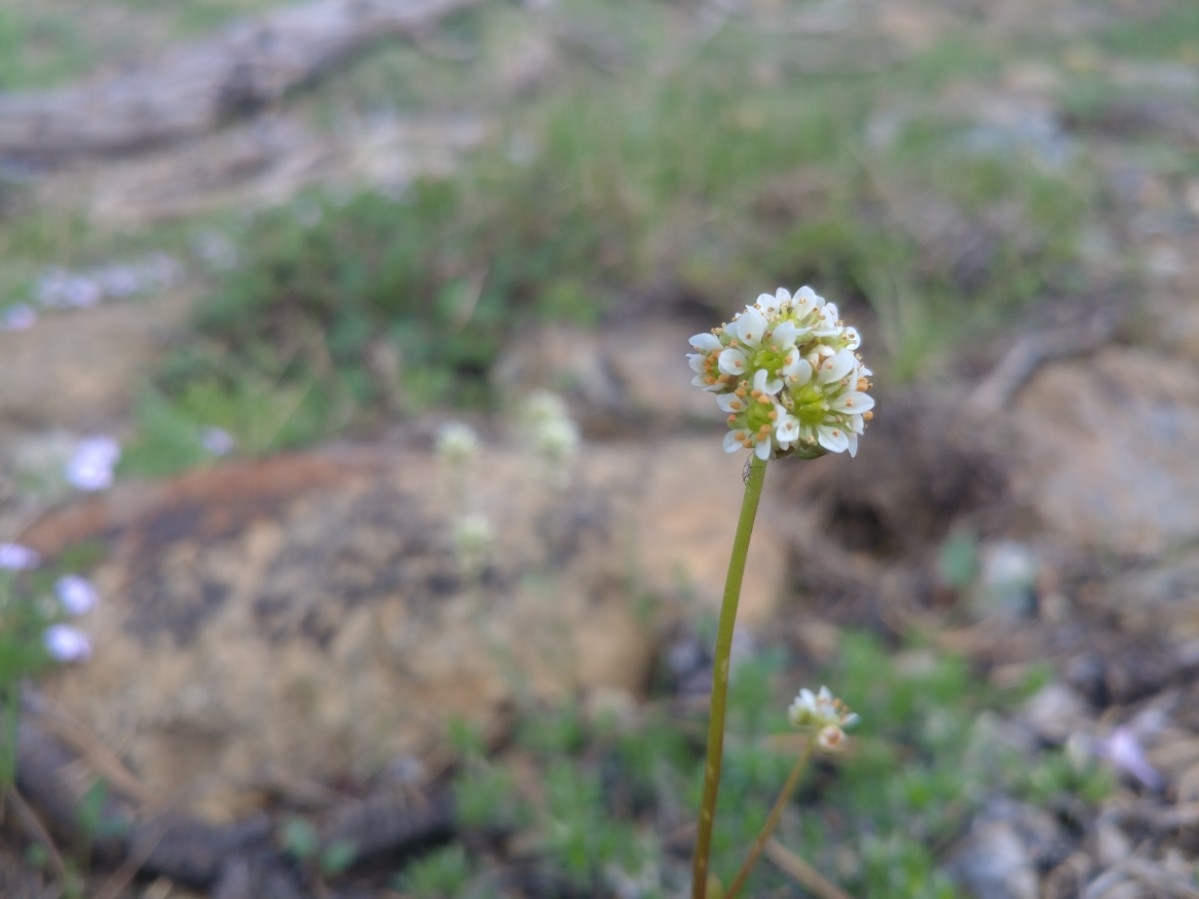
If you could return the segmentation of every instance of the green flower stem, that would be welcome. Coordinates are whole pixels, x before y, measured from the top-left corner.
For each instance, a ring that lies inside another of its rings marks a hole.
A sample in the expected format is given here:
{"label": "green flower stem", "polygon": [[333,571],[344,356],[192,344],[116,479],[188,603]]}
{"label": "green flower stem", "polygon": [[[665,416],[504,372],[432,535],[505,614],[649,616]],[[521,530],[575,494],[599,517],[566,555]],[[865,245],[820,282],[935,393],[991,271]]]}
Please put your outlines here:
{"label": "green flower stem", "polygon": [[731,649],[737,611],[753,526],[763,486],[767,463],[754,455],[751,462],[726,580],[715,647],[705,774],[693,863],[692,899],[706,899],[712,834],[722,762]]}
{"label": "green flower stem", "polygon": [[761,855],[769,838],[777,826],[783,810],[795,788],[801,775],[812,755],[816,740],[813,736],[808,739],[804,748],[788,776],[775,802],[767,819],[736,876],[725,894],[724,899],[734,899],[744,885],[753,867]]}

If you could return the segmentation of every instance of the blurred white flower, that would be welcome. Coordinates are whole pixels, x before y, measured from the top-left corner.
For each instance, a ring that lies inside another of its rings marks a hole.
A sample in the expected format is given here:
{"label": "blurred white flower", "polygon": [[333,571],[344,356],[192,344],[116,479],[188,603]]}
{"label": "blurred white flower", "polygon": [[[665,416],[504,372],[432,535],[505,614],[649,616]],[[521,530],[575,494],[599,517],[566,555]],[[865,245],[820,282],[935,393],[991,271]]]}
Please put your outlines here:
{"label": "blurred white flower", "polygon": [[98,594],[93,584],[86,578],[75,575],[67,575],[58,579],[55,585],[55,590],[63,609],[69,614],[73,616],[83,615],[95,607],[99,599]]}
{"label": "blurred white flower", "polygon": [[846,738],[843,728],[835,725],[827,725],[819,730],[816,738],[818,746],[824,751],[830,753],[836,752],[843,748]]}
{"label": "blurred white flower", "polygon": [[41,563],[41,555],[34,550],[21,544],[11,543],[0,543],[0,569],[13,570],[23,570],[35,568]]}
{"label": "blurred white flower", "polygon": [[43,634],[43,642],[52,657],[62,663],[86,662],[92,655],[92,645],[87,635],[77,628],[64,624],[57,624],[49,627]]}
{"label": "blurred white flower", "polygon": [[719,407],[728,414],[724,447],[728,453],[750,448],[761,460],[786,456],[812,458],[831,452],[856,454],[858,442],[875,402],[868,394],[870,372],[856,352],[861,342],[858,332],[841,321],[837,307],[805,286],[794,294],[780,287],[774,295],[763,294],[725,325],[690,338],[696,352],[688,355],[694,385],[716,394]]}
{"label": "blurred white flower", "polygon": [[567,403],[558,395],[545,391],[535,391],[524,399],[519,409],[520,441],[547,464],[545,471],[548,478],[555,486],[562,487],[567,483],[570,463],[577,454],[581,438],[578,426],[569,415]]}
{"label": "blurred white flower", "polygon": [[817,746],[828,752],[834,752],[843,747],[845,738],[844,729],[853,726],[860,720],[858,715],[850,711],[841,700],[833,696],[826,686],[822,686],[817,694],[806,688],[801,689],[788,710],[788,718],[792,725],[799,728],[816,731]]}
{"label": "blurred white flower", "polygon": [[440,458],[448,464],[456,466],[464,465],[478,454],[479,440],[476,430],[469,425],[461,422],[449,422],[441,427],[436,437],[436,449]]}
{"label": "blurred white flower", "polygon": [[77,444],[73,453],[66,466],[66,476],[69,483],[79,489],[87,491],[98,491],[107,489],[113,483],[115,467],[121,456],[121,448],[116,440],[107,436],[97,436],[82,440]]}
{"label": "blurred white flower", "polygon": [[236,439],[225,430],[214,426],[202,428],[199,437],[199,442],[202,448],[216,456],[224,456],[231,452],[236,446]]}
{"label": "blurred white flower", "polygon": [[580,438],[579,431],[574,422],[567,418],[544,421],[533,431],[531,435],[536,452],[552,463],[561,463],[569,461],[576,454]]}
{"label": "blurred white flower", "polygon": [[1166,784],[1166,779],[1149,763],[1142,746],[1133,728],[1128,726],[1118,726],[1107,737],[1098,739],[1093,747],[1096,754],[1105,759],[1116,769],[1133,777],[1148,789],[1156,791],[1162,789]]}
{"label": "blurred white flower", "polygon": [[463,570],[468,573],[477,573],[485,564],[491,547],[495,539],[495,532],[488,518],[480,513],[468,513],[457,518],[453,524],[452,533],[454,552]]}
{"label": "blurred white flower", "polygon": [[33,327],[37,320],[37,311],[32,307],[26,304],[17,304],[4,309],[0,314],[0,331],[20,331],[27,330]]}
{"label": "blurred white flower", "polygon": [[103,294],[99,285],[91,278],[75,274],[65,269],[55,267],[48,270],[39,279],[34,289],[37,302],[44,308],[57,309],[85,308],[93,306],[100,302]]}
{"label": "blurred white flower", "polygon": [[567,405],[564,399],[555,393],[543,390],[536,390],[524,397],[520,409],[520,416],[527,423],[534,426],[541,423],[569,418]]}

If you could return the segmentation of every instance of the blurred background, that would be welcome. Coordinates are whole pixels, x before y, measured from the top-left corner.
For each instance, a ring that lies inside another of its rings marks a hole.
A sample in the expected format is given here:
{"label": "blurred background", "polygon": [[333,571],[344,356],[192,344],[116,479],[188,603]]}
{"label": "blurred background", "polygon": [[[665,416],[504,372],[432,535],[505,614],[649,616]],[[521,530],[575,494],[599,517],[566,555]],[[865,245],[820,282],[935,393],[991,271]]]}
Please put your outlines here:
{"label": "blurred background", "polygon": [[810,284],[862,332],[878,405],[857,457],[771,465],[743,606],[714,871],[730,879],[803,744],[784,716],[797,689],[826,683],[863,717],[844,756],[814,765],[750,885],[758,896],[1190,897],[1199,894],[1199,476],[1199,6],[1191,0],[309,0],[12,0],[0,4],[0,682],[5,712],[0,894],[17,897],[686,896],[715,620],[745,460],[721,452],[722,413],[688,381],[688,337],[724,322],[760,293]]}

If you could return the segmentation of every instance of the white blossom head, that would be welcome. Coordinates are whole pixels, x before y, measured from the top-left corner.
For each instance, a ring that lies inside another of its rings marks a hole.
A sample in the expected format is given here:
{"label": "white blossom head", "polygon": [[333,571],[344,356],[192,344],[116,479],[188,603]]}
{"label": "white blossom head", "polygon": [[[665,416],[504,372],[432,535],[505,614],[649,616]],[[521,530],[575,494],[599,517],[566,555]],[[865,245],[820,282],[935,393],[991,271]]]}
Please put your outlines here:
{"label": "white blossom head", "polygon": [[77,628],[67,624],[55,624],[46,629],[43,635],[43,642],[47,650],[56,661],[64,663],[86,662],[92,655],[92,645],[87,635]]}
{"label": "white blossom head", "polygon": [[480,513],[468,513],[457,518],[452,525],[452,537],[454,552],[463,571],[468,574],[477,574],[485,565],[491,548],[495,539],[495,532],[488,518]]}
{"label": "white blossom head", "polygon": [[469,425],[461,422],[449,422],[441,427],[436,437],[436,449],[439,457],[448,464],[455,466],[464,465],[477,455],[479,447],[479,440],[476,430]]}
{"label": "white blossom head", "polygon": [[577,453],[581,438],[578,426],[570,416],[566,402],[558,395],[545,391],[535,391],[523,399],[518,411],[518,438],[521,444],[531,450],[546,465],[541,471],[555,487],[565,487],[569,479],[569,467]]}
{"label": "white blossom head", "polygon": [[859,722],[859,716],[849,710],[841,700],[833,696],[825,685],[816,694],[806,688],[802,688],[788,709],[788,719],[793,726],[814,732],[818,747],[827,752],[835,752],[842,748],[846,738],[843,730]]}
{"label": "white blossom head", "polygon": [[728,453],[750,448],[761,460],[785,457],[814,458],[829,452],[855,452],[875,402],[866,392],[872,372],[864,366],[857,351],[861,341],[857,330],[843,324],[836,306],[805,286],[793,294],[781,287],[773,295],[763,294],[726,324],[690,339],[696,352],[688,355],[695,385],[715,394],[718,406],[728,414],[724,447]]}

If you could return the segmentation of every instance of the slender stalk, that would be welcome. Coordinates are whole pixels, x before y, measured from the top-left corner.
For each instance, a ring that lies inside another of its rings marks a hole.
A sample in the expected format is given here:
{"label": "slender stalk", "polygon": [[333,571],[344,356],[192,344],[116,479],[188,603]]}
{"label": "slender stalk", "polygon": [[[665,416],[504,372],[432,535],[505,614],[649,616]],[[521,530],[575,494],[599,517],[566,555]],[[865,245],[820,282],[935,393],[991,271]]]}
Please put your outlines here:
{"label": "slender stalk", "polygon": [[693,861],[692,899],[706,899],[712,833],[715,815],[722,761],[731,649],[737,611],[753,526],[763,486],[767,463],[753,455],[726,578],[715,648],[708,737],[703,790]]}
{"label": "slender stalk", "polygon": [[815,736],[809,738],[787,778],[776,800],[766,821],[758,835],[739,871],[726,892],[724,899],[735,899],[762,853],[781,816],[783,810],[811,756],[815,745]]}

